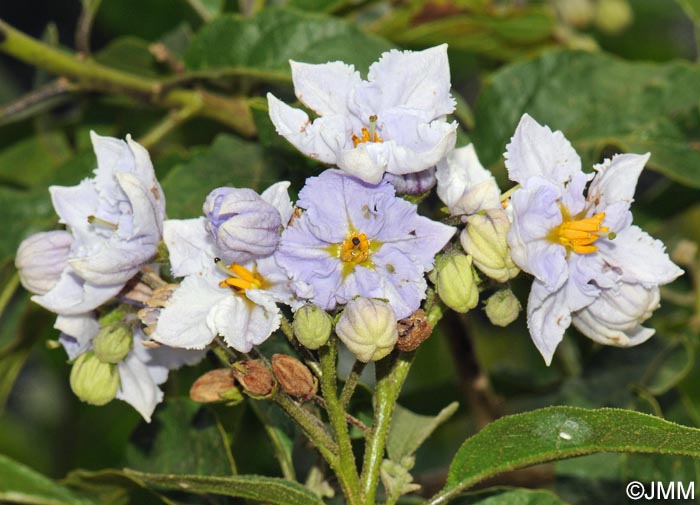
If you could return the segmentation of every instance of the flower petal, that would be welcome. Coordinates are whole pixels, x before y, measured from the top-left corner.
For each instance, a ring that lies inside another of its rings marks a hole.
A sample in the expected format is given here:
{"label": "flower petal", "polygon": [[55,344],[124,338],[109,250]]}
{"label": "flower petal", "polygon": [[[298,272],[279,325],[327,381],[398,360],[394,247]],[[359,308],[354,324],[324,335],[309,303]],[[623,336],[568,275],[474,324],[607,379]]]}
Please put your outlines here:
{"label": "flower petal", "polygon": [[[253,346],[264,342],[280,325],[280,316],[279,309],[273,304],[266,303],[266,307],[253,303],[239,296],[229,296],[216,305],[207,318],[207,324],[223,337],[227,344],[241,352],[249,352]],[[262,293],[252,293],[247,296],[255,298]],[[265,301],[269,303],[269,299],[257,298],[257,301]],[[247,290],[251,291],[263,291],[261,290]]]}
{"label": "flower petal", "polygon": [[170,346],[191,349],[203,349],[216,337],[216,330],[208,324],[209,313],[215,310],[217,305],[227,299],[235,296],[227,289],[218,287],[218,282],[209,277],[201,277],[197,275],[188,275],[182,282],[180,286],[176,289],[165,308],[161,311],[155,332],[151,335],[152,339]]}
{"label": "flower petal", "polygon": [[206,230],[204,217],[185,220],[165,220],[163,238],[168,248],[170,261],[173,275],[179,277],[213,271],[215,267],[213,260],[216,256],[213,240]]}
{"label": "flower petal", "polygon": [[360,73],[351,66],[338,61],[322,64],[312,64],[302,63],[290,60],[291,72],[296,96],[305,105],[321,116],[337,114],[348,115],[348,97],[352,89],[361,82]]}
{"label": "flower petal", "polygon": [[522,183],[529,178],[538,176],[559,184],[567,182],[576,174],[581,172],[581,160],[569,142],[560,131],[552,132],[548,126],[542,126],[527,114],[523,114],[510,143],[506,146],[505,163],[510,179],[517,182]]}
{"label": "flower petal", "polygon": [[[120,386],[115,397],[126,402],[133,406],[142,416],[146,421],[150,423],[152,414],[157,404],[161,402],[163,398],[163,393],[149,373],[149,369],[147,365],[137,357],[136,353],[132,351],[125,360],[119,363],[118,367],[120,379]],[[134,346],[141,345],[135,341]]]}
{"label": "flower petal", "polygon": [[449,208],[451,215],[471,214],[481,210],[495,209],[500,208],[500,191],[492,174],[481,165],[472,143],[467,146],[455,149],[447,154],[438,164],[436,173],[437,183],[437,192],[440,199]]}
{"label": "flower petal", "polygon": [[642,155],[634,154],[618,154],[594,167],[597,173],[591,183],[588,191],[587,200],[593,203],[597,212],[605,211],[608,206],[620,202],[625,202],[628,208],[634,199],[634,195],[639,175],[650,157],[650,153]]}
{"label": "flower petal", "polygon": [[281,181],[270,186],[260,195],[262,199],[276,208],[280,214],[281,220],[284,227],[286,227],[292,215],[293,207],[291,200],[289,196],[288,189],[291,183],[288,181]]}
{"label": "flower petal", "polygon": [[101,305],[121,291],[123,284],[109,285],[95,285],[86,281],[73,272],[70,267],[64,271],[55,287],[50,291],[43,295],[31,297],[32,301],[55,313],[62,315],[76,315],[90,311]]}
{"label": "flower petal", "polygon": [[86,346],[97,335],[100,330],[100,326],[98,320],[93,312],[86,313],[67,316],[63,315],[59,315],[55,321],[54,328],[75,339],[80,346]]}
{"label": "flower petal", "polygon": [[534,343],[542,355],[547,365],[550,365],[555,351],[563,337],[564,333],[571,323],[571,314],[566,302],[567,292],[564,286],[552,294],[543,283],[535,279],[532,285],[528,301],[527,314],[527,322],[529,331]]}
{"label": "flower petal", "polygon": [[[373,114],[398,105],[421,112],[424,122],[452,113],[455,108],[455,101],[450,94],[450,72],[447,54],[447,43],[420,51],[403,51],[393,50],[383,53],[379,60],[370,66],[368,76],[368,83],[363,83],[363,87],[376,88],[381,92],[381,102],[375,105]],[[360,93],[355,100],[363,100],[365,93]]]}
{"label": "flower petal", "polygon": [[268,104],[270,117],[278,133],[285,138],[305,155],[324,163],[336,163],[339,150],[351,146],[352,128],[349,120],[340,115],[325,116],[311,122],[307,114],[301,110],[293,108],[282,102],[268,92]]}
{"label": "flower petal", "polygon": [[156,253],[156,244],[147,245],[134,241],[118,243],[110,242],[102,244],[100,248],[87,257],[74,258],[68,262],[75,272],[87,281],[98,286],[119,284],[123,285],[137,273],[143,265],[149,261]]}
{"label": "flower petal", "polygon": [[601,239],[597,241],[598,251],[609,268],[619,272],[622,280],[632,283],[640,283],[648,287],[666,284],[672,281],[685,272],[672,262],[665,250],[665,245],[636,226],[631,226],[619,232],[614,240]]}

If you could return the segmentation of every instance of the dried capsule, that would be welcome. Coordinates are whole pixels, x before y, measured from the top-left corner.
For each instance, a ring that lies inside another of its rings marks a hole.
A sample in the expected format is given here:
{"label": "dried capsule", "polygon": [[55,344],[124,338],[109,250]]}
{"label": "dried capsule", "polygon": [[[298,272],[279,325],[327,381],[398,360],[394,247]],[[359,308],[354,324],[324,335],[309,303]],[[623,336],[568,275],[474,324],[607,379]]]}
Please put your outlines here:
{"label": "dried capsule", "polygon": [[317,380],[311,373],[307,366],[297,359],[291,356],[282,354],[276,354],[272,356],[272,370],[283,391],[290,395],[304,400],[308,400],[315,395],[318,389],[318,384]]}

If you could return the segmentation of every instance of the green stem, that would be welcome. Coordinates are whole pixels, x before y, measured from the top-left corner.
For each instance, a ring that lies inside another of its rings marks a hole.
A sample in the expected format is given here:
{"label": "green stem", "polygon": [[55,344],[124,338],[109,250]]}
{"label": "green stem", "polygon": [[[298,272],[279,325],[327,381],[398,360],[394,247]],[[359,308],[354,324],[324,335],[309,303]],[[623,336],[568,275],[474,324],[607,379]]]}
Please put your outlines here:
{"label": "green stem", "polygon": [[377,384],[374,399],[374,421],[365,450],[361,483],[364,504],[370,505],[375,503],[376,491],[379,479],[380,468],[384,456],[386,441],[394,409],[402,386],[407,376],[415,355],[415,351],[413,352],[400,354],[396,360],[392,362],[391,356],[376,363]]}
{"label": "green stem", "polygon": [[191,104],[180,109],[171,111],[167,116],[141,138],[139,143],[143,145],[147,149],[149,149],[160,141],[166,136],[198,112],[201,107],[201,102]]}
{"label": "green stem", "polygon": [[348,505],[360,504],[359,485],[359,478],[346,419],[346,413],[340,402],[337,392],[337,338],[332,335],[327,344],[319,348],[319,353],[322,375],[320,380],[323,397],[325,401],[330,422],[338,444],[339,456],[338,467],[334,469],[342,486]]}
{"label": "green stem", "polygon": [[353,394],[359,379],[366,365],[363,361],[356,360],[350,373],[345,383],[341,393],[340,400],[341,407],[344,409],[348,404]]}
{"label": "green stem", "polygon": [[318,418],[302,408],[284,393],[279,393],[274,396],[274,400],[277,405],[299,425],[311,442],[318,450],[331,467],[337,468],[338,458],[338,446]]}
{"label": "green stem", "polygon": [[4,313],[6,307],[20,284],[20,280],[18,272],[15,272],[9,280],[2,289],[0,293],[0,316]]}
{"label": "green stem", "polygon": [[79,57],[71,53],[58,49],[26,35],[0,20],[0,50],[24,62],[55,74],[76,80],[80,90],[97,91],[126,96],[162,107],[181,109],[201,104],[200,114],[225,124],[242,135],[250,137],[256,133],[251,110],[245,97],[225,97],[201,90],[179,89],[169,89],[162,81],[146,78],[104,66],[92,60]]}

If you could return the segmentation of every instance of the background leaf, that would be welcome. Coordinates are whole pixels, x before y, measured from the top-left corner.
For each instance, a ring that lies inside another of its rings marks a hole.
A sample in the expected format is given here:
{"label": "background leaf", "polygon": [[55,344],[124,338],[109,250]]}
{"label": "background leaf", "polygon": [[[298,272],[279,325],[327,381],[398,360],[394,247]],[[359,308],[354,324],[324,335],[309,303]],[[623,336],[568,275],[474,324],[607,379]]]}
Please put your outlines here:
{"label": "background leaf", "polygon": [[438,427],[455,413],[459,406],[458,402],[452,402],[435,416],[420,415],[400,406],[396,405],[387,441],[387,453],[392,461],[399,462],[406,456],[412,455]]}
{"label": "background leaf", "polygon": [[685,427],[648,415],[620,409],[606,409],[590,410],[572,407],[552,407],[502,418],[490,424],[463,444],[458,451],[450,467],[447,484],[442,495],[452,495],[482,480],[503,472],[536,464],[598,452],[631,452],[673,454],[700,457],[700,429]]}
{"label": "background leaf", "polygon": [[676,181],[695,187],[700,187],[700,116],[699,111],[700,67],[685,62],[677,61],[661,64],[624,61],[606,54],[559,51],[547,53],[537,59],[506,66],[490,78],[476,105],[476,128],[471,136],[483,163],[492,167],[502,163],[502,155],[523,113],[527,112],[539,122],[564,133],[582,157],[584,170],[597,161],[606,147],[613,147],[615,152],[653,153],[648,166]]}

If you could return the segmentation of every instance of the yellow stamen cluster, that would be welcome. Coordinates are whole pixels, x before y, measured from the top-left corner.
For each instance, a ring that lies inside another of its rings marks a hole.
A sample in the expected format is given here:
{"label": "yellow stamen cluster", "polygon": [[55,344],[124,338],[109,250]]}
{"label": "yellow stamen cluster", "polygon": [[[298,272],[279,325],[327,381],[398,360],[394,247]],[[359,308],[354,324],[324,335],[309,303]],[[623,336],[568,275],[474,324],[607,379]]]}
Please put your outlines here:
{"label": "yellow stamen cluster", "polygon": [[263,285],[264,279],[256,272],[252,272],[238,263],[232,263],[227,266],[222,265],[220,258],[215,258],[215,262],[222,271],[231,276],[220,282],[219,286],[224,288],[228,287],[239,293],[249,289],[260,289]]}
{"label": "yellow stamen cluster", "polygon": [[370,256],[370,242],[365,233],[352,232],[341,245],[339,253],[340,259],[344,262],[356,265],[364,262],[368,260]]}
{"label": "yellow stamen cluster", "polygon": [[571,217],[566,209],[562,207],[562,223],[550,232],[550,240],[554,242],[558,242],[566,248],[568,252],[573,252],[579,254],[590,254],[597,251],[597,247],[593,245],[600,236],[607,235],[610,229],[601,225],[605,217],[604,211],[587,218],[576,219]]}
{"label": "yellow stamen cluster", "polygon": [[376,142],[380,143],[384,141],[383,140],[376,131],[376,126],[377,118],[376,114],[369,117],[369,122],[370,126],[369,129],[364,127],[361,130],[361,136],[359,137],[353,134],[351,138],[355,148],[361,143],[372,142]]}

